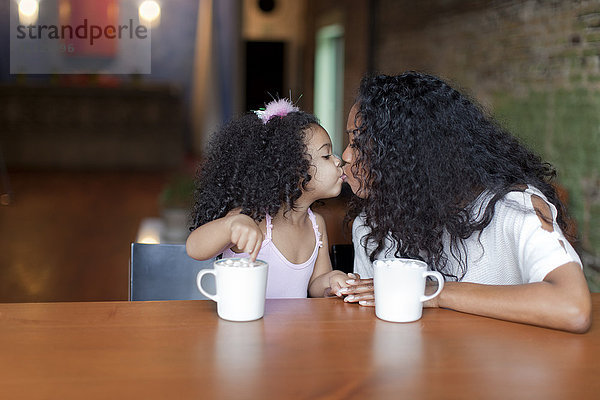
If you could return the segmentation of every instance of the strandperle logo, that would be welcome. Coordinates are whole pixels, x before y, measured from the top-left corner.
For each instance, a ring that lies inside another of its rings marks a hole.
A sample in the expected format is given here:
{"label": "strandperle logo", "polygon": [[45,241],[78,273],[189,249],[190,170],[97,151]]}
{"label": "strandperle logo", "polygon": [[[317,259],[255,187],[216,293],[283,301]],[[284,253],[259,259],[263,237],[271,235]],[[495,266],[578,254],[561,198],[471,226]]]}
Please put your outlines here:
{"label": "strandperle logo", "polygon": [[16,28],[16,39],[56,39],[63,40],[67,39],[71,40],[75,38],[80,39],[87,39],[90,46],[94,46],[94,40],[103,39],[121,39],[126,37],[130,39],[144,39],[148,38],[148,29],[143,25],[134,25],[133,19],[129,19],[128,24],[122,25],[108,25],[103,27],[98,25],[88,24],[88,19],[84,19],[82,24],[77,26],[67,25],[18,25]]}
{"label": "strandperle logo", "polygon": [[[31,74],[119,74],[134,75],[151,73],[151,44],[152,30],[158,29],[159,24],[146,17],[139,0],[70,0],[10,0],[10,73],[26,75]],[[150,4],[151,0],[146,0],[142,4]]]}

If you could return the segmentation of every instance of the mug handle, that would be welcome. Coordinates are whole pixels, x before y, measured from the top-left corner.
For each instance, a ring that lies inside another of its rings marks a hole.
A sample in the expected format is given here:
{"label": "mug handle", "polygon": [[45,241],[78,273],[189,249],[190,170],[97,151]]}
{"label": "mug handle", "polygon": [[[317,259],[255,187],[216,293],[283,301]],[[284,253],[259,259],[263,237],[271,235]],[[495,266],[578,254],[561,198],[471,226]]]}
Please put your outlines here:
{"label": "mug handle", "polygon": [[202,277],[207,274],[212,274],[215,278],[216,280],[216,273],[214,269],[203,269],[198,273],[197,278],[197,286],[199,290],[203,295],[216,302],[218,301],[218,297],[216,293],[215,294],[211,294],[206,291],[202,286]]}
{"label": "mug handle", "polygon": [[420,300],[422,302],[432,299],[438,295],[439,295],[442,290],[444,286],[444,281],[443,277],[439,272],[435,271],[427,271],[423,272],[423,274],[424,279],[428,276],[434,277],[438,282],[438,288],[435,293],[432,294],[427,296],[423,295]]}

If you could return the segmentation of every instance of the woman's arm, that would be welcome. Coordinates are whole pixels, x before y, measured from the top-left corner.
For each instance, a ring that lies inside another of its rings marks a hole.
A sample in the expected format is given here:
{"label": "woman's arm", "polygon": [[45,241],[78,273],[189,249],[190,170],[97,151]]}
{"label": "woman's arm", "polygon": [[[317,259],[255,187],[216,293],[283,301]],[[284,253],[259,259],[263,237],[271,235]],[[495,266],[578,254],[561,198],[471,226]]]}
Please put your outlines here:
{"label": "woman's arm", "polygon": [[490,317],[580,333],[586,332],[591,324],[591,298],[588,287],[580,266],[575,261],[563,265],[552,271],[540,282],[519,285],[501,286],[476,284],[456,282],[447,282],[440,295],[425,306],[450,308],[459,311]]}
{"label": "woman's arm", "polygon": [[[461,282],[446,282],[444,288],[438,297],[425,303],[425,307],[442,307],[473,314],[506,320],[575,332],[584,332],[589,329],[591,322],[591,298],[583,272],[579,263],[568,259],[546,274],[541,281],[514,285],[490,285]],[[545,258],[549,264],[556,262],[552,249],[560,249],[559,254],[566,253],[565,243],[559,238],[557,242],[548,234],[555,229],[552,223],[553,215],[550,206],[540,197],[533,195],[531,201],[536,214],[526,214],[529,224],[507,225],[507,229],[513,229],[507,236],[515,238],[515,246],[525,249],[519,252],[519,265],[541,264]],[[352,282],[352,289],[343,289],[342,293],[347,294],[345,301],[354,302],[368,306],[374,306],[373,281],[359,278]]]}
{"label": "woman's arm", "polygon": [[189,236],[186,242],[186,252],[191,257],[200,260],[204,260],[209,259],[223,252],[225,249],[235,247],[234,251],[239,252],[245,252],[249,254],[252,261],[255,260],[260,249],[263,239],[263,234],[256,222],[250,217],[244,214],[240,214],[239,208],[229,212],[226,216],[207,223],[194,230]]}
{"label": "woman's arm", "polygon": [[[570,262],[553,270],[540,282],[515,285],[488,285],[460,282],[445,282],[444,288],[439,296],[425,303],[424,307],[440,307],[483,316],[579,333],[587,332],[591,324],[591,297],[581,268],[576,262]],[[365,306],[374,306],[373,280],[357,278],[350,288],[341,291],[349,296],[344,301],[355,302]]]}
{"label": "woman's arm", "polygon": [[325,297],[331,295],[337,295],[341,298],[341,294],[337,293],[342,286],[349,286],[345,283],[349,276],[342,271],[332,270],[331,261],[328,250],[329,249],[328,242],[327,232],[324,219],[321,215],[314,213],[321,235],[322,246],[319,249],[313,273],[310,279],[308,289],[309,297]]}

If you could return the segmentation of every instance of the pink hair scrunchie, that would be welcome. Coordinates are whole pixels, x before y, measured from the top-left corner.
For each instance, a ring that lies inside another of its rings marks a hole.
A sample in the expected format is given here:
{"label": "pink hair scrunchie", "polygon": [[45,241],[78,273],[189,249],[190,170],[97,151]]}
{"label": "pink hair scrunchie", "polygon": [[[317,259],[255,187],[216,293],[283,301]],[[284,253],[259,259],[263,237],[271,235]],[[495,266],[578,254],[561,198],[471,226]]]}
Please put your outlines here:
{"label": "pink hair scrunchie", "polygon": [[283,117],[287,115],[292,112],[298,112],[299,108],[294,105],[288,98],[282,98],[284,99],[274,100],[269,102],[264,110],[258,110],[254,112],[262,121],[265,124],[272,118],[276,116]]}

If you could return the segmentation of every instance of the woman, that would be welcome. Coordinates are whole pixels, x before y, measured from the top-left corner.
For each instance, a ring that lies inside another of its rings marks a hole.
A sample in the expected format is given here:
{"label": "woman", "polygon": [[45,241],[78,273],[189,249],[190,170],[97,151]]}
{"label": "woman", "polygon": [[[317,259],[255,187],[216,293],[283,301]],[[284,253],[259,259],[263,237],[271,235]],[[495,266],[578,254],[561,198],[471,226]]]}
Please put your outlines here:
{"label": "woman", "polygon": [[422,259],[446,277],[445,288],[438,297],[426,303],[424,307],[442,307],[490,317],[576,332],[588,331],[591,321],[591,299],[579,258],[563,234],[566,227],[565,210],[550,182],[555,175],[553,168],[520,144],[464,96],[436,77],[415,72],[408,72],[398,76],[381,76],[363,79],[357,100],[348,117],[349,144],[342,156],[348,183],[357,196],[351,203],[350,217],[354,217],[353,234],[356,279],[351,287],[342,289],[346,301],[374,306],[373,285],[372,278],[372,261],[378,258],[403,257]]}

